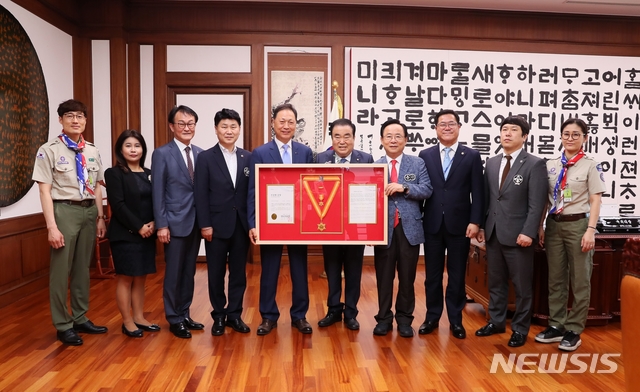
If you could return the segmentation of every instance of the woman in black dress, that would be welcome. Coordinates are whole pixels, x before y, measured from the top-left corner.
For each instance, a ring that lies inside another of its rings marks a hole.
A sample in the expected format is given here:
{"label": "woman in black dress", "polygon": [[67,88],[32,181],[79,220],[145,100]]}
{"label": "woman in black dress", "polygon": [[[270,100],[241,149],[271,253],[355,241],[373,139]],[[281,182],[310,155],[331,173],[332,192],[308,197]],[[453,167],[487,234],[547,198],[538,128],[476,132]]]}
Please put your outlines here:
{"label": "woman in black dress", "polygon": [[150,170],[144,167],[147,149],[144,139],[138,131],[126,130],[118,138],[115,145],[116,164],[105,172],[107,195],[112,214],[107,233],[117,276],[116,300],[123,319],[122,332],[129,337],[143,337],[143,331],[155,332],[160,330],[159,326],[146,320],[143,313],[146,274],[156,273],[155,258],[155,229],[152,203]]}

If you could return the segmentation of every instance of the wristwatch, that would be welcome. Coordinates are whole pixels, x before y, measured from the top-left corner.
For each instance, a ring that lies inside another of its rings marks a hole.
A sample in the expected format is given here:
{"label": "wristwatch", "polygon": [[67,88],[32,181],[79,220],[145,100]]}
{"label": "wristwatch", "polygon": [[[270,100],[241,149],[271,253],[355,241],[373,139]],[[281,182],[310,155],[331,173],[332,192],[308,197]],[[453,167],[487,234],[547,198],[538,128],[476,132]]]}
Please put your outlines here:
{"label": "wristwatch", "polygon": [[403,193],[406,194],[409,192],[409,186],[407,184],[403,184]]}

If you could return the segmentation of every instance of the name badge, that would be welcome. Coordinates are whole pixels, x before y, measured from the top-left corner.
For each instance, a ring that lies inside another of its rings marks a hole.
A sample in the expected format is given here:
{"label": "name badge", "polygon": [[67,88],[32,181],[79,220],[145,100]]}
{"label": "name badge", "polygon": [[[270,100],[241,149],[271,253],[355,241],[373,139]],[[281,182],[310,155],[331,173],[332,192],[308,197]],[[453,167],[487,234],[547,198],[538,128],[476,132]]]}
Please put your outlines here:
{"label": "name badge", "polygon": [[563,191],[563,197],[565,202],[571,202],[572,200],[572,193],[571,189],[568,189],[568,188]]}

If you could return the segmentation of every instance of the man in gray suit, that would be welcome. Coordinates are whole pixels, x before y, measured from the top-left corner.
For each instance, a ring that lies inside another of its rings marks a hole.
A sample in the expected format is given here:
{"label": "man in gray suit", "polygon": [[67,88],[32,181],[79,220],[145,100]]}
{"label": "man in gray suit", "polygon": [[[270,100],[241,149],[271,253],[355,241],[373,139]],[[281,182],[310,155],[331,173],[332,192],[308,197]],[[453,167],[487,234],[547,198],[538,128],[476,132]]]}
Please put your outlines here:
{"label": "man in gray suit", "polygon": [[203,330],[205,325],[194,321],[190,317],[189,309],[193,299],[194,287],[195,265],[201,238],[196,222],[194,187],[195,162],[202,149],[190,143],[195,134],[195,129],[198,118],[197,114],[189,107],[181,105],[172,109],[168,115],[169,127],[175,139],[155,150],[152,156],[152,177],[153,207],[158,239],[164,244],[166,267],[164,281],[163,298],[166,318],[170,325],[170,331],[176,336],[182,338],[191,338],[190,330]]}
{"label": "man in gray suit", "polygon": [[388,199],[388,244],[376,246],[374,250],[374,262],[377,283],[379,311],[375,317],[377,324],[373,331],[375,335],[385,335],[392,330],[393,313],[391,309],[393,293],[393,283],[397,269],[399,283],[395,307],[398,332],[401,337],[412,337],[415,333],[411,326],[415,304],[414,284],[419,254],[420,244],[424,242],[421,205],[432,193],[432,188],[425,164],[421,158],[403,154],[404,148],[407,142],[408,134],[406,126],[395,119],[391,119],[381,125],[381,142],[387,154],[375,162],[389,164],[389,182],[384,191]]}
{"label": "man in gray suit", "polygon": [[486,240],[488,262],[489,310],[490,319],[488,324],[476,331],[476,336],[487,336],[505,332],[509,285],[507,281],[512,280],[516,295],[516,309],[511,322],[512,335],[508,343],[509,347],[518,347],[525,344],[531,321],[533,263],[534,250],[533,245],[546,203],[547,187],[547,179],[546,166],[543,160],[528,153],[523,147],[529,132],[529,124],[520,116],[511,116],[504,119],[500,127],[501,143],[504,153],[491,158],[487,162],[484,176],[487,208],[485,228],[477,235],[480,241]]}
{"label": "man in gray suit", "polygon": [[[328,289],[327,305],[328,309],[327,315],[317,323],[321,327],[326,327],[342,320],[343,312],[345,325],[348,329],[357,330],[361,327],[356,319],[358,313],[357,306],[360,295],[361,280],[363,261],[364,245],[323,245],[324,267],[327,275]],[[317,163],[359,164],[364,163],[373,163],[373,158],[370,154],[354,149],[356,126],[349,119],[339,119],[330,124],[329,133],[332,139],[332,149],[318,154],[316,158]],[[342,290],[342,283],[341,272],[344,267],[345,289],[344,303],[340,301]]]}

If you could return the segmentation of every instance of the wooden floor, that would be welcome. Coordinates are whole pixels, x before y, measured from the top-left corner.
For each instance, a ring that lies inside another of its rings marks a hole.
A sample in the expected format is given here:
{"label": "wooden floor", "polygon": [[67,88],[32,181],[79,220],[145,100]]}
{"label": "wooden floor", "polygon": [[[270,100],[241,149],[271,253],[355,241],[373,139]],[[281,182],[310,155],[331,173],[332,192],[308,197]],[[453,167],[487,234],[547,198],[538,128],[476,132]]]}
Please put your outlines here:
{"label": "wooden floor", "polygon": [[[373,266],[365,266],[360,304],[361,331],[349,331],[341,323],[321,330],[316,323],[326,312],[326,280],[318,278],[323,266],[316,260],[309,264],[311,305],[307,317],[314,327],[313,335],[303,335],[291,328],[289,314],[291,284],[287,264],[281,273],[278,300],[282,315],[275,331],[262,338],[254,333],[260,321],[258,305],[260,266],[248,265],[248,281],[243,318],[252,329],[251,334],[239,334],[228,328],[224,336],[214,337],[210,334],[211,323],[206,278],[206,265],[198,264],[192,318],[206,324],[206,331],[195,331],[191,340],[177,339],[169,332],[162,305],[162,262],[158,273],[149,278],[147,286],[146,319],[159,323],[163,329],[159,334],[146,333],[143,339],[126,338],[120,331],[121,319],[115,305],[113,280],[92,280],[90,319],[96,323],[109,326],[107,335],[84,335],[84,346],[68,347],[58,342],[50,320],[47,290],[41,290],[3,309],[0,327],[0,391],[581,391],[624,391],[624,372],[621,356],[614,359],[618,367],[613,374],[583,373],[544,374],[536,366],[525,366],[523,370],[535,370],[532,374],[515,373],[507,374],[500,368],[494,375],[489,372],[494,354],[559,353],[555,345],[536,344],[532,337],[544,328],[534,324],[525,347],[512,349],[507,346],[509,333],[482,338],[474,337],[474,331],[485,323],[484,311],[478,304],[469,303],[464,312],[464,323],[469,336],[464,341],[451,338],[445,314],[434,334],[407,339],[399,337],[395,330],[386,337],[373,337],[377,299]],[[583,335],[583,344],[576,353],[587,354],[622,353],[620,322],[603,327],[589,327]],[[415,284],[417,299],[414,326],[416,332],[425,315],[424,268],[421,264]],[[590,357],[582,357],[581,362],[590,364]],[[608,367],[596,364],[595,371]],[[568,363],[567,369],[579,368]]]}

